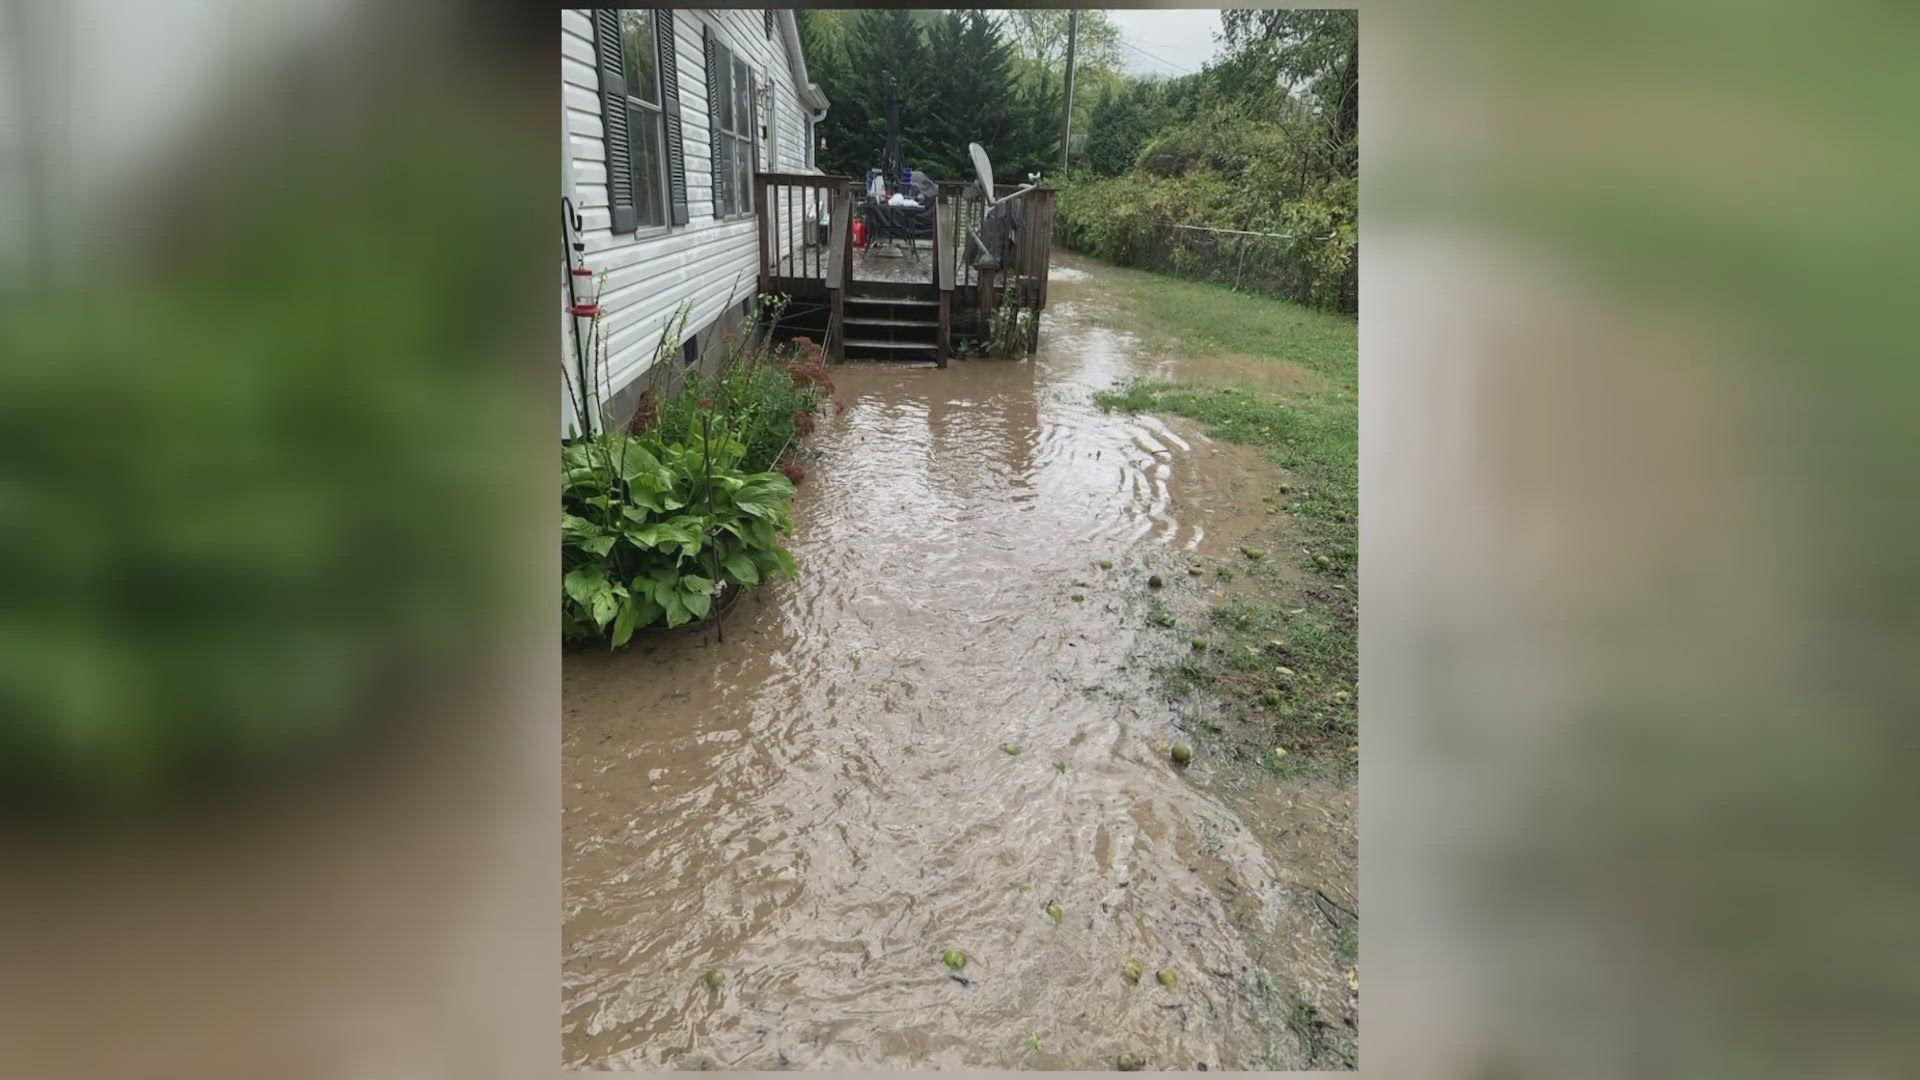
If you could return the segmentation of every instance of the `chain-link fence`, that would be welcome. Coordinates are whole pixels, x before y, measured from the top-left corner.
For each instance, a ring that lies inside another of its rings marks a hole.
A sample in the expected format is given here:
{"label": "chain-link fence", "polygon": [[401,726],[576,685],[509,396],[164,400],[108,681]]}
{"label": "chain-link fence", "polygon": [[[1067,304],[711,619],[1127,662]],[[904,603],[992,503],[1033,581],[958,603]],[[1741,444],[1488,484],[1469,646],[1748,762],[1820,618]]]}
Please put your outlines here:
{"label": "chain-link fence", "polygon": [[1357,247],[1347,247],[1345,267],[1318,266],[1314,260],[1328,257],[1334,236],[1307,236],[1172,224],[1136,231],[1114,261],[1234,288],[1348,312],[1357,312]]}

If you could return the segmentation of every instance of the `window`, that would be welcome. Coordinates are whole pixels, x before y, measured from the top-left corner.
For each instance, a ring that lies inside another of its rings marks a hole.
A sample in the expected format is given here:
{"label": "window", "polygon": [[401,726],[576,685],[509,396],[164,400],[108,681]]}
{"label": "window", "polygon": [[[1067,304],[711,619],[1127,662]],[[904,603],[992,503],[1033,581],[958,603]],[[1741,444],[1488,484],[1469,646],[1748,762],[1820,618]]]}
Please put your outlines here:
{"label": "window", "polygon": [[620,10],[620,42],[626,92],[626,109],[631,150],[630,161],[638,227],[667,225],[667,189],[664,112],[655,12],[644,10]]}
{"label": "window", "polygon": [[804,156],[804,165],[808,168],[815,167],[815,159],[816,142],[814,130],[814,121],[810,113],[803,112],[803,127],[805,143]]}
{"label": "window", "polygon": [[716,184],[717,213],[721,216],[734,216],[752,211],[752,174],[754,154],[754,74],[749,66],[718,41],[712,45],[715,56],[715,101],[711,110],[718,123],[719,168],[725,169],[730,182],[723,185]]}

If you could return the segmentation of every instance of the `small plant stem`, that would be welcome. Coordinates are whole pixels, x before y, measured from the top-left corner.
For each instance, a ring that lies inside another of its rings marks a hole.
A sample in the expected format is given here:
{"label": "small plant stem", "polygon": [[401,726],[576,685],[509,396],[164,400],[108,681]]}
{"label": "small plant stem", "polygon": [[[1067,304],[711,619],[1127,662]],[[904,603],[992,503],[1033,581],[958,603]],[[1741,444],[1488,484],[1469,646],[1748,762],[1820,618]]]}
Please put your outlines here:
{"label": "small plant stem", "polygon": [[[711,413],[702,415],[703,452],[708,514],[708,520],[705,537],[711,569],[711,579],[717,587],[720,577],[717,550],[713,543],[712,525],[715,517],[711,463]],[[722,613],[715,612],[715,623],[718,642],[724,643],[724,630]]]}

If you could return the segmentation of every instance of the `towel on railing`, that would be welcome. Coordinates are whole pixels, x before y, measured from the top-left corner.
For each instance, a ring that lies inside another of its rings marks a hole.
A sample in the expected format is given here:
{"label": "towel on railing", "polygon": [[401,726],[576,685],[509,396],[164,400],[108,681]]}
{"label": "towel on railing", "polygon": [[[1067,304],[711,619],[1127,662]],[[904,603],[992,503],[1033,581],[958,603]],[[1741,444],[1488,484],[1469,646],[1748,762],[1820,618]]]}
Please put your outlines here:
{"label": "towel on railing", "polygon": [[1009,199],[990,208],[977,229],[970,232],[965,256],[976,269],[1000,269],[1006,261],[1013,240],[1023,223],[1021,199]]}

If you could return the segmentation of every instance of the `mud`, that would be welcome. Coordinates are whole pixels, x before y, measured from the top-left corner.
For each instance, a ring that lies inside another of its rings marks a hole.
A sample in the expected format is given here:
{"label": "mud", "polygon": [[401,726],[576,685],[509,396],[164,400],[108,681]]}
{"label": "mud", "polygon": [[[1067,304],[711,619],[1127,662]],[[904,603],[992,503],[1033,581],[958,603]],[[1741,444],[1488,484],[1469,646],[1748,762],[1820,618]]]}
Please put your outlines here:
{"label": "mud", "polygon": [[[1202,752],[1187,770],[1170,765],[1164,746],[1195,721],[1155,695],[1152,667],[1166,647],[1146,626],[1149,572],[1196,599],[1208,588],[1183,568],[1274,522],[1259,498],[1284,478],[1256,455],[1152,418],[1101,414],[1090,393],[1152,368],[1103,294],[1098,268],[1074,266],[1081,279],[1057,284],[1033,361],[956,361],[947,369],[848,364],[833,370],[846,411],[823,418],[795,512],[800,577],[753,591],[726,618],[724,630],[642,636],[626,654],[568,656],[564,680],[564,1058],[569,1067],[773,1069],[865,1066],[1108,1069],[1122,1052],[1141,1055],[1149,1068],[1296,1068],[1310,1061],[1309,1036],[1286,1025],[1295,1000],[1312,1000],[1329,1020],[1349,995],[1349,968],[1330,953],[1326,897],[1355,909],[1352,789],[1258,777]],[[947,948],[968,956],[958,974],[941,962]],[[1130,958],[1148,973],[1135,985],[1121,975]],[[1180,976],[1170,989],[1153,978],[1164,967]]]}
{"label": "mud", "polygon": [[875,243],[854,249],[853,277],[857,281],[870,281],[923,283],[932,281],[934,249],[930,241],[919,241],[917,245],[909,246],[905,241],[889,241]]}
{"label": "mud", "polygon": [[1329,381],[1321,374],[1298,364],[1285,361],[1229,354],[1214,356],[1169,355],[1152,358],[1143,367],[1142,376],[1164,380],[1191,380],[1203,382],[1246,385],[1263,392],[1283,394],[1293,391],[1324,389]]}

